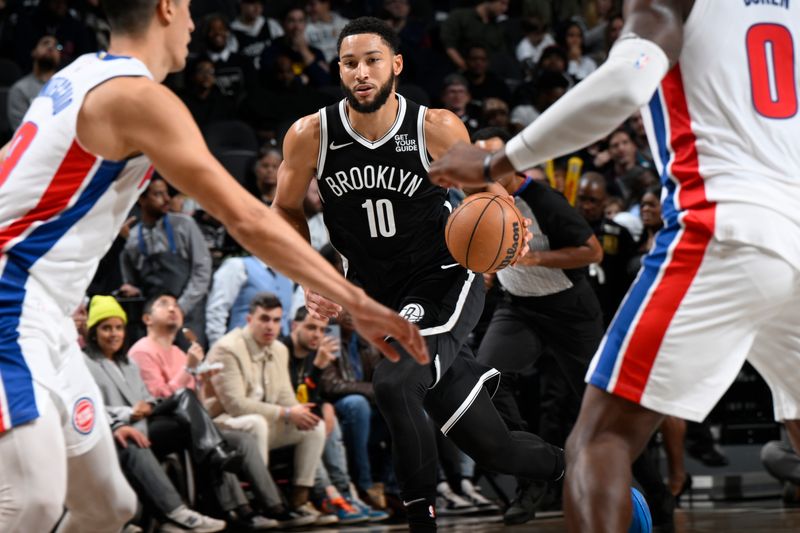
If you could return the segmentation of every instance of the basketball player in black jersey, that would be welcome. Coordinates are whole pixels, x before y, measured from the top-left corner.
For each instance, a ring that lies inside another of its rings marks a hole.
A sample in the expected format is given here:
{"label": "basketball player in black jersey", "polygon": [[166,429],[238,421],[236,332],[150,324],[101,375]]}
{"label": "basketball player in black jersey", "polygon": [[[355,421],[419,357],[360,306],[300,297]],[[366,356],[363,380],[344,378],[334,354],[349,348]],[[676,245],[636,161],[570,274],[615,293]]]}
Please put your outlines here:
{"label": "basketball player in black jersey", "polygon": [[[508,431],[491,402],[489,391],[496,389],[499,372],[478,363],[464,342],[480,316],[484,295],[483,279],[454,262],[445,245],[444,228],[450,211],[445,190],[429,182],[428,165],[458,141],[469,141],[465,127],[453,113],[439,109],[427,109],[395,93],[395,79],[404,67],[395,33],[379,19],[359,18],[346,25],[339,38],[340,69],[345,100],[298,120],[287,133],[274,208],[308,238],[302,203],[310,181],[317,179],[331,241],[345,259],[348,278],[365,288],[366,292],[418,325],[427,342],[433,361],[422,366],[406,355],[396,365],[384,360],[375,371],[374,388],[377,402],[393,437],[394,461],[412,531],[435,531],[436,441],[428,416],[465,452],[487,469],[542,480],[556,480],[564,474],[563,452],[532,434]],[[324,316],[335,317],[340,307],[308,290],[306,294],[308,308]]]}

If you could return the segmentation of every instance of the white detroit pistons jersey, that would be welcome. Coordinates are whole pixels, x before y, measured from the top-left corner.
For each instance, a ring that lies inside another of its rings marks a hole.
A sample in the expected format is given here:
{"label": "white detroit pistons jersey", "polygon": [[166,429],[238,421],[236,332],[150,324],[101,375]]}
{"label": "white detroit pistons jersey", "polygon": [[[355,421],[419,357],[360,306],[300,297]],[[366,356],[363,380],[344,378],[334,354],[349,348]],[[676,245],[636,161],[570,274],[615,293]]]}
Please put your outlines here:
{"label": "white detroit pistons jersey", "polygon": [[65,313],[71,313],[81,300],[100,260],[110,246],[152,172],[149,160],[143,156],[123,161],[108,161],[86,151],[76,138],[77,116],[87,92],[111,78],[123,76],[152,76],[144,64],[136,59],[105,54],[86,54],[51,78],[34,100],[12,142],[7,158],[0,169],[0,299],[3,305],[16,305],[24,297],[25,285],[31,281],[42,286]]}
{"label": "white detroit pistons jersey", "polygon": [[668,225],[678,222],[713,235],[719,240],[745,243],[769,249],[796,265],[800,263],[800,119],[798,115],[800,64],[797,57],[800,38],[800,2],[789,0],[758,1],[754,0],[697,0],[685,24],[683,46],[677,65],[668,73],[651,102],[642,110],[654,157],[664,184],[664,218]]}
{"label": "white detroit pistons jersey", "polygon": [[7,157],[0,168],[0,433],[36,418],[38,413],[33,381],[55,388],[68,388],[75,383],[60,383],[57,375],[64,363],[59,351],[75,344],[74,327],[71,342],[61,343],[66,320],[81,300],[99,262],[110,246],[153,171],[149,160],[143,156],[121,161],[104,160],[82,148],[76,137],[77,117],[85,97],[91,89],[110,79],[121,76],[152,77],[145,65],[137,59],[90,53],[81,57],[53,77],[33,101],[10,145]]}

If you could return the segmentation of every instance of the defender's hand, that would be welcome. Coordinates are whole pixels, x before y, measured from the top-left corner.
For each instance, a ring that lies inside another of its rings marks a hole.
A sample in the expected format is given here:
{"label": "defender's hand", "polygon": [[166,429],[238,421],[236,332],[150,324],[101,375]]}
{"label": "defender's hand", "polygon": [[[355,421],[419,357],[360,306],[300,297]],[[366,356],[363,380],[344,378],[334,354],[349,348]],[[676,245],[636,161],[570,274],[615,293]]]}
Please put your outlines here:
{"label": "defender's hand", "polygon": [[320,319],[328,318],[329,319],[337,318],[342,310],[342,306],[322,296],[316,292],[309,289],[305,289],[305,293],[306,307],[313,318]]}
{"label": "defender's hand", "polygon": [[[461,141],[457,143],[441,158],[433,162],[429,174],[431,181],[442,187],[485,187],[486,183],[483,170],[483,165],[487,152],[482,149]],[[499,180],[504,174],[514,172],[509,162],[507,168],[503,167],[502,171],[494,170],[492,175],[495,181]]]}
{"label": "defender's hand", "polygon": [[386,340],[386,336],[394,338],[419,364],[427,364],[430,360],[426,344],[417,327],[410,323],[388,308],[365,296],[361,304],[349,310],[352,316],[356,330],[367,340],[375,346],[391,361],[395,362],[399,360],[400,356],[395,349],[391,347]]}

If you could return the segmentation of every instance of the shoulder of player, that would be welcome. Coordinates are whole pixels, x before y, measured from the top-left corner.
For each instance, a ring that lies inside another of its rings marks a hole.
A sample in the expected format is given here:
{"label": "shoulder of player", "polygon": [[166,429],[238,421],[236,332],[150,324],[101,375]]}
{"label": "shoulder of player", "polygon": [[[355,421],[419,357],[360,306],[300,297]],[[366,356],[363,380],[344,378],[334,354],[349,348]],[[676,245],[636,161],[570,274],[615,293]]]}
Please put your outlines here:
{"label": "shoulder of player", "polygon": [[164,86],[144,77],[129,77],[125,76],[111,79],[94,88],[89,94],[85,104],[99,107],[113,115],[118,114],[134,114],[138,115],[143,112],[150,112],[157,104],[173,102],[178,97]]}
{"label": "shoulder of player", "polygon": [[[294,122],[288,131],[284,143],[285,158],[291,156],[293,152],[301,152],[304,157],[312,152],[318,152],[321,127],[319,113],[314,113],[305,116]],[[316,155],[312,160],[316,163]]]}
{"label": "shoulder of player", "polygon": [[425,116],[424,129],[425,139],[430,153],[434,160],[439,158],[458,141],[470,142],[469,135],[464,125],[458,117],[450,111],[445,109],[428,109]]}
{"label": "shoulder of player", "polygon": [[426,137],[430,138],[431,136],[446,135],[448,130],[463,127],[463,124],[456,114],[446,109],[436,108],[429,108],[425,115],[425,121],[424,125]]}

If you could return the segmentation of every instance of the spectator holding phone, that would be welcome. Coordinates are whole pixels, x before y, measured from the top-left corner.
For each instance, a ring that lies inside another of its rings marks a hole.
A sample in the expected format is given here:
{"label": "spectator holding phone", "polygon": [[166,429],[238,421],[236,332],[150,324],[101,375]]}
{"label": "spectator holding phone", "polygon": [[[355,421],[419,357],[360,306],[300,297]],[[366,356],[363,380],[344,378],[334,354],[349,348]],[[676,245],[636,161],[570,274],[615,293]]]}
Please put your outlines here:
{"label": "spectator holding phone", "polygon": [[[128,356],[139,368],[142,380],[150,396],[166,404],[177,401],[181,403],[188,397],[194,397],[194,392],[203,390],[209,377],[220,370],[213,370],[203,363],[204,355],[202,348],[191,333],[185,330],[184,334],[190,342],[194,339],[188,351],[184,352],[175,345],[176,336],[183,324],[183,312],[176,298],[172,294],[163,293],[152,296],[145,304],[142,317],[147,329],[147,336],[141,339],[131,347]],[[255,501],[270,518],[274,518],[279,527],[287,527],[301,517],[293,516],[284,506],[277,488],[264,465],[256,440],[248,432],[224,429],[220,432],[227,443],[241,456],[239,474],[249,482],[255,496]],[[274,526],[274,522],[254,512],[240,487],[239,481],[231,472],[222,475],[222,482],[214,486],[220,505],[226,513],[229,525],[249,530],[259,530]],[[199,427],[195,422],[190,422],[192,436],[205,442],[208,436],[195,435]],[[166,423],[175,424],[165,420],[165,432],[172,428]],[[203,409],[198,405],[193,410]],[[204,481],[200,486],[208,485]]]}
{"label": "spectator holding phone", "polygon": [[341,427],[353,478],[360,494],[367,503],[380,507],[385,506],[385,498],[382,484],[373,482],[372,468],[368,446],[375,425],[381,426],[380,434],[385,433],[384,423],[375,405],[372,378],[373,372],[382,356],[354,331],[351,316],[345,312],[340,314],[339,320],[341,331],[341,356],[332,361],[323,371],[320,384],[321,395],[325,399],[333,403]]}
{"label": "spectator holding phone", "polygon": [[340,343],[341,332],[339,324],[330,324],[328,318],[316,318],[310,315],[304,306],[295,313],[291,335],[280,339],[290,349],[289,371],[299,402],[311,402],[324,422],[327,437],[322,457],[322,464],[318,471],[315,489],[326,492],[320,502],[323,511],[336,514],[341,524],[350,524],[368,520],[377,521],[388,518],[388,514],[370,507],[359,499],[356,491],[351,489],[351,482],[348,470],[347,454],[333,404],[322,401],[320,394],[320,382],[323,372],[341,356]]}

